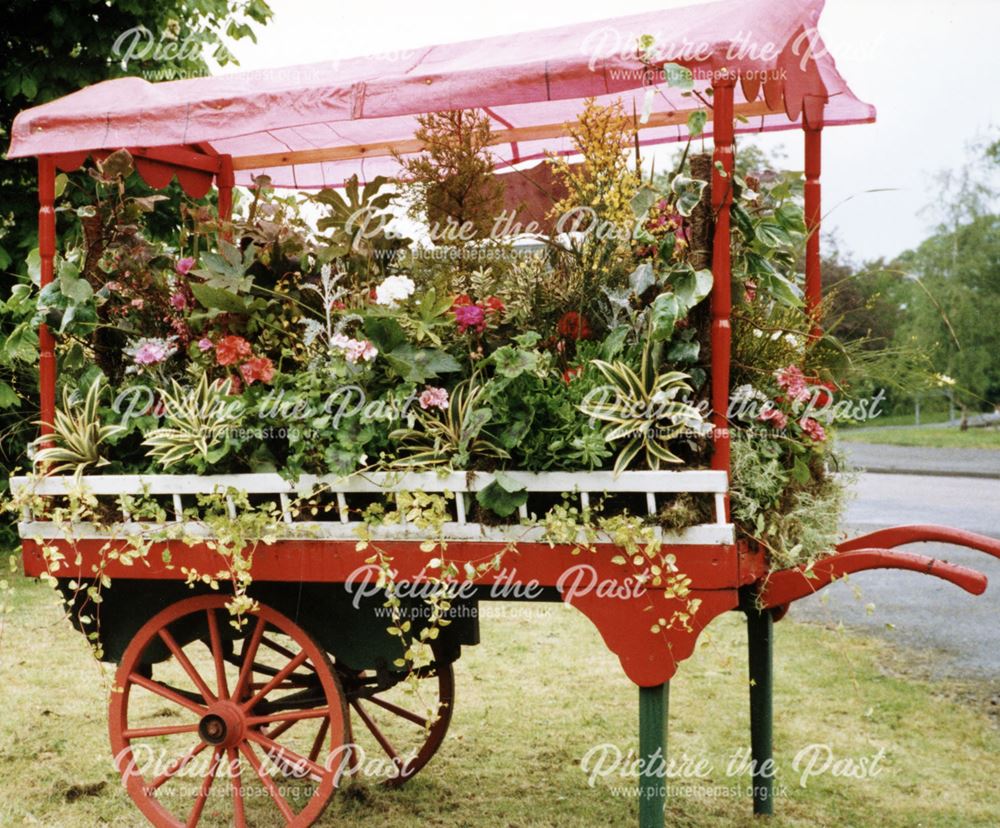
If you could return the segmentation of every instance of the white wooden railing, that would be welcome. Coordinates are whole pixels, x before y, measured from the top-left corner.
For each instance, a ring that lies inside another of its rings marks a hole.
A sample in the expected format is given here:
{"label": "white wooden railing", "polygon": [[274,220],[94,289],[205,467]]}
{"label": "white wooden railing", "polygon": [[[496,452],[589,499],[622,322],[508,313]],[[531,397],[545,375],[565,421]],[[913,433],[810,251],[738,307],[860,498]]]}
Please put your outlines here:
{"label": "white wooden railing", "polygon": [[[357,501],[395,492],[453,493],[450,518],[443,527],[442,536],[450,540],[523,541],[543,540],[544,528],[530,523],[539,516],[532,513],[530,495],[573,495],[584,508],[606,495],[640,495],[646,514],[655,516],[669,494],[690,493],[712,497],[715,520],[676,532],[660,532],[664,542],[683,544],[732,544],[735,538],[732,524],[726,522],[724,498],[728,485],[726,472],[709,470],[625,472],[616,477],[611,472],[505,472],[506,476],[525,486],[530,498],[508,525],[484,525],[469,518],[473,496],[494,481],[493,475],[485,472],[419,473],[385,472],[360,473],[344,478],[333,476],[305,476],[291,482],[274,473],[225,475],[86,475],[79,478],[64,476],[10,478],[12,493],[30,492],[40,497],[58,497],[82,486],[90,494],[114,503],[123,519],[112,528],[83,524],[64,527],[25,511],[18,526],[22,537],[97,537],[146,532],[168,524],[134,521],[122,496],[151,496],[163,501],[172,517],[170,524],[183,526],[186,535],[206,535],[208,528],[191,517],[196,495],[217,494],[225,496],[230,513],[236,515],[237,505],[229,491],[243,492],[274,503],[284,524],[296,526],[296,533],[331,540],[355,540],[361,522]],[[334,520],[311,520],[296,514],[295,501],[320,490],[333,498]],[[373,526],[373,536],[387,540],[412,540],[427,533],[415,526],[404,523]]]}

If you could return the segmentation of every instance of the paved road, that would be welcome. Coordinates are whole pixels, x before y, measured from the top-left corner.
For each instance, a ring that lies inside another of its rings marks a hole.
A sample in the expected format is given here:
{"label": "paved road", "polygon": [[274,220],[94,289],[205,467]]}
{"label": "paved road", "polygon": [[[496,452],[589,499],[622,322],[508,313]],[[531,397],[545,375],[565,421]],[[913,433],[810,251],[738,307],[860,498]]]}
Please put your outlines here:
{"label": "paved road", "polygon": [[852,466],[874,472],[892,472],[914,474],[950,475],[958,473],[966,476],[1000,478],[1000,451],[965,448],[946,449],[843,442],[839,445],[844,449]]}
{"label": "paved road", "polygon": [[[940,653],[940,674],[1000,679],[1000,561],[985,554],[940,544],[919,544],[905,549],[977,568],[988,576],[991,584],[983,596],[972,596],[947,582],[910,572],[876,571],[852,575],[849,584],[835,584],[822,591],[829,601],[824,605],[819,595],[795,603],[791,611],[797,619],[838,622],[877,634],[904,645]],[[848,509],[846,530],[853,535],[890,525],[912,523],[943,523],[1000,538],[1000,480],[884,474],[862,474],[856,487],[857,496]],[[875,603],[875,613],[869,616],[864,608],[867,603]],[[855,598],[854,587],[862,589],[862,599]]]}

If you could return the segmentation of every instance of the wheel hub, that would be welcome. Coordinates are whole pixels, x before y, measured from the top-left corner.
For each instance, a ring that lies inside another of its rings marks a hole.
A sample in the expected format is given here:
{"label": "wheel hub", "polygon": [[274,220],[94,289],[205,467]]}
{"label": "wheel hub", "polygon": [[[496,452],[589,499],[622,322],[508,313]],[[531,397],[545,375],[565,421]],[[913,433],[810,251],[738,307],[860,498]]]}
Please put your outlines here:
{"label": "wheel hub", "polygon": [[221,701],[211,706],[208,713],[199,721],[198,732],[202,740],[212,746],[232,747],[239,743],[244,737],[245,731],[245,717],[241,709],[231,702]]}

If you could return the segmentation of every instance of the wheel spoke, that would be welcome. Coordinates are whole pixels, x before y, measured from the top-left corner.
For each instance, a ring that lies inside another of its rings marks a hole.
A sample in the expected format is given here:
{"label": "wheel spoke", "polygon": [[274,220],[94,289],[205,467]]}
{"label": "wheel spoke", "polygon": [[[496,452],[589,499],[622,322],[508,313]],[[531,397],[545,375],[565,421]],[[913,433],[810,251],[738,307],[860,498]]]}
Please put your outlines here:
{"label": "wheel spoke", "polygon": [[329,728],[329,718],[324,718],[321,724],[318,732],[310,751],[309,759],[315,762],[318,758],[320,753]]}
{"label": "wheel spoke", "polygon": [[315,777],[317,781],[321,781],[325,770],[315,762],[282,745],[258,731],[249,731],[246,736],[269,750],[265,755],[268,760],[276,765],[283,760],[287,760],[288,764],[295,766],[296,770],[301,769],[308,770],[311,775]]}
{"label": "wheel spoke", "polygon": [[272,778],[264,771],[251,746],[245,742],[241,742],[239,748],[268,792],[273,801],[287,821],[292,821],[295,817],[294,812],[288,803],[281,794]]}
{"label": "wheel spoke", "polygon": [[379,706],[397,716],[413,723],[425,729],[430,725],[427,719],[385,700],[373,695],[365,699]]}
{"label": "wheel spoke", "polygon": [[123,731],[124,738],[129,739],[153,738],[163,736],[188,733],[195,733],[198,729],[198,723],[193,724],[162,726],[158,726],[127,729]]}
{"label": "wheel spoke", "polygon": [[168,647],[201,694],[206,704],[214,703],[216,698],[169,631],[165,627],[159,630],[159,636]]}
{"label": "wheel spoke", "polygon": [[169,763],[163,774],[156,778],[147,788],[151,792],[156,791],[176,774],[183,769],[208,746],[206,742],[199,742],[193,749],[183,756],[176,758]]}
{"label": "wheel spoke", "polygon": [[246,685],[250,678],[256,653],[259,647],[266,623],[264,617],[259,617],[250,638],[245,640],[241,659],[242,663],[236,686],[231,697],[234,701],[238,702]]}
{"label": "wheel spoke", "polygon": [[248,716],[246,720],[246,724],[251,727],[259,725],[277,722],[296,721],[304,719],[327,717],[329,716],[329,706],[311,708],[306,710],[285,712],[261,716]]}
{"label": "wheel spoke", "polygon": [[299,720],[291,720],[283,723],[272,730],[268,731],[261,730],[261,732],[268,736],[269,738],[276,739],[297,724]]}
{"label": "wheel spoke", "polygon": [[374,721],[369,715],[361,706],[358,700],[352,700],[351,704],[357,712],[359,716],[385,752],[398,767],[402,767],[402,763],[397,753],[391,744],[378,727]]}
{"label": "wheel spoke", "polygon": [[203,779],[202,784],[186,824],[187,828],[194,828],[200,820],[206,801],[215,778],[223,750],[221,747],[216,747],[208,771]]}
{"label": "wheel spoke", "polygon": [[129,675],[129,681],[194,712],[201,716],[207,712],[207,708],[192,701],[176,691],[151,679],[145,677],[134,671]]}
{"label": "wheel spoke", "polygon": [[244,710],[250,710],[278,685],[279,685],[302,664],[308,659],[308,653],[304,649],[272,677],[270,681],[266,684],[249,700],[241,705]]}
{"label": "wheel spoke", "polygon": [[225,663],[217,617],[214,609],[206,609],[211,649],[215,666],[218,694],[218,698],[228,698],[228,688],[225,670]]}
{"label": "wheel spoke", "polygon": [[230,765],[230,790],[233,800],[234,828],[247,828],[242,790],[242,781],[241,764],[239,755],[235,748],[228,748],[227,755]]}
{"label": "wheel spoke", "polygon": [[[294,658],[294,653],[278,643],[273,641],[265,636],[260,643],[289,659]],[[306,667],[314,673],[315,669],[311,664],[307,664]]]}

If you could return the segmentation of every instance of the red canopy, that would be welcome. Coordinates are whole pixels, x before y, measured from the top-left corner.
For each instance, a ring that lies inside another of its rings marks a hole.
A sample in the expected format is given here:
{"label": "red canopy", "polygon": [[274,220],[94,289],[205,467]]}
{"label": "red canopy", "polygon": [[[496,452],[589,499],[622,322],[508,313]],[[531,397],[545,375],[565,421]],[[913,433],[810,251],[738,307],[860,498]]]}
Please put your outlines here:
{"label": "red canopy", "polygon": [[[156,83],[132,77],[107,81],[21,113],[15,120],[8,158],[54,154],[63,169],[79,164],[90,150],[135,149],[141,173],[159,183],[172,171],[156,161],[187,159],[189,189],[207,188],[222,156],[231,156],[238,184],[250,184],[253,175],[267,173],[275,185],[303,188],[337,185],[356,172],[363,180],[398,170],[393,151],[404,155],[421,150],[412,138],[418,113],[480,107],[495,121],[497,164],[515,163],[571,149],[565,131],[590,95],[606,102],[622,98],[628,111],[644,111],[646,68],[637,56],[636,40],[645,33],[656,37],[656,63],[676,62],[694,70],[696,90],[703,91],[724,71],[739,78],[735,95],[736,131],[746,132],[874,121],[874,108],[858,100],[839,74],[816,29],[824,0],[722,0],[705,4],[609,20],[418,49],[396,59],[369,57],[288,68]],[[703,103],[661,83],[639,139],[645,145],[685,139],[687,114]]]}

